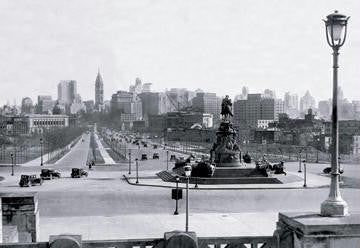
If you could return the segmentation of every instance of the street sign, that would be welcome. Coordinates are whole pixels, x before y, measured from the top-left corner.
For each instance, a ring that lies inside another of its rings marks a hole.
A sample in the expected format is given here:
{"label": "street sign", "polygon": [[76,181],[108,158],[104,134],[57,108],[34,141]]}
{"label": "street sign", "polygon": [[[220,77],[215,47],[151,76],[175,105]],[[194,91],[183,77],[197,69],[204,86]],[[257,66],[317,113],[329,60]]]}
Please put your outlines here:
{"label": "street sign", "polygon": [[182,189],[172,189],[172,199],[174,200],[178,200],[182,199]]}

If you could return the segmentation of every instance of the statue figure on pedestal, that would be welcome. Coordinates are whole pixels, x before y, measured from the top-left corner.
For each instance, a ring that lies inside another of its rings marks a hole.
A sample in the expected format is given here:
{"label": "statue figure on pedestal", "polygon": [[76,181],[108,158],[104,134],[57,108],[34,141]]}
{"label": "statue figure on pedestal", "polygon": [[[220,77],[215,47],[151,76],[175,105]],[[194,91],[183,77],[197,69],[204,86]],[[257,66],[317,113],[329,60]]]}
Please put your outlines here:
{"label": "statue figure on pedestal", "polygon": [[226,97],[222,100],[221,109],[221,115],[223,116],[223,120],[225,121],[227,120],[229,116],[233,117],[232,108],[232,104],[231,100],[227,94]]}

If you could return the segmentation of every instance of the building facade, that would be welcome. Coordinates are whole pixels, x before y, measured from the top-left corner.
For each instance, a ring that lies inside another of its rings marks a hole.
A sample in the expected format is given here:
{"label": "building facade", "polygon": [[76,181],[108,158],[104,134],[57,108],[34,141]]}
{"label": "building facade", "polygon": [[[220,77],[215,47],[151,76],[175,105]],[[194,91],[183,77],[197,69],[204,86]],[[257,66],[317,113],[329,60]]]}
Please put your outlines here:
{"label": "building facade", "polygon": [[215,93],[204,93],[200,92],[202,93],[197,93],[195,97],[192,100],[192,106],[194,111],[196,112],[212,114],[214,123],[215,125],[219,122],[220,118],[221,106],[221,101],[222,101],[220,97],[217,97]]}
{"label": "building facade", "polygon": [[74,101],[77,94],[77,82],[74,80],[62,80],[58,85],[58,100],[60,103],[61,104],[69,105]]}
{"label": "building facade", "polygon": [[142,103],[140,97],[136,94],[132,92],[120,91],[116,92],[118,93],[113,94],[111,99],[110,106],[111,112],[115,114],[116,113],[126,116],[127,117],[123,117],[125,122],[125,119],[130,121],[135,120],[141,120],[142,118]]}
{"label": "building facade", "polygon": [[30,97],[26,97],[22,99],[21,108],[21,113],[26,114],[33,114],[34,112],[34,107],[33,102]]}
{"label": "building facade", "polygon": [[52,113],[55,103],[50,95],[40,95],[38,96],[37,109],[37,114],[52,114]]}
{"label": "building facade", "polygon": [[144,119],[148,119],[149,114],[150,115],[158,115],[169,112],[172,110],[169,99],[168,98],[166,94],[167,93],[153,92],[144,92],[138,95],[141,100],[142,104],[142,114]]}
{"label": "building facade", "polygon": [[40,133],[44,131],[44,129],[58,128],[69,127],[69,116],[65,115],[43,115],[35,114],[33,115],[27,115],[25,116],[27,121],[28,128],[28,132],[31,133]]}
{"label": "building facade", "polygon": [[257,128],[258,124],[258,120],[267,120],[274,121],[276,113],[275,106],[275,99],[269,98],[264,98],[262,94],[247,94],[247,100],[239,100],[234,103],[234,126],[239,129],[239,128],[246,129]]}
{"label": "building facade", "polygon": [[312,96],[311,95],[309,91],[308,90],[302,98],[301,96],[300,103],[300,109],[301,113],[307,113],[308,109],[316,109],[316,102],[314,97]]}

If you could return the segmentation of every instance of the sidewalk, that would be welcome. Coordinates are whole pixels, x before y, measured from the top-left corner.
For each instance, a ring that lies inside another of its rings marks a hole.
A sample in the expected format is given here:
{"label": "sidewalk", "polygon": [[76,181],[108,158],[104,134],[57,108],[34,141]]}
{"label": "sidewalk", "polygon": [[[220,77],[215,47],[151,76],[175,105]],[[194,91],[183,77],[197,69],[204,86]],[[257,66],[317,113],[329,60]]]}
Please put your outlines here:
{"label": "sidewalk", "polygon": [[116,163],[111,157],[106,150],[100,141],[98,136],[96,132],[94,132],[95,139],[98,146],[99,151],[104,160],[104,163],[107,164],[116,164]]}
{"label": "sidewalk", "polygon": [[[39,157],[34,159],[23,164],[19,164],[22,166],[40,166],[41,162],[41,156]],[[49,157],[49,153],[45,153],[47,154],[43,154],[43,164],[45,165],[46,161],[47,162]],[[50,164],[46,164],[48,166],[52,165]]]}
{"label": "sidewalk", "polygon": [[[34,159],[23,164],[19,164],[22,166],[40,166],[41,162],[41,156],[39,157]],[[51,166],[57,163],[65,157],[68,153],[65,154],[58,160],[53,164],[46,164],[46,162],[52,159],[51,157],[50,159],[49,153],[45,153],[47,154],[43,154],[43,165],[50,166]],[[52,153],[52,154],[62,152],[60,151],[64,148],[60,149],[59,149],[53,152]],[[76,143],[74,147],[80,142],[81,138],[76,142]],[[70,145],[71,144],[67,145],[70,146]],[[70,149],[72,149],[71,147]]]}
{"label": "sidewalk", "polygon": [[[49,235],[55,235],[67,233],[80,234],[84,240],[126,239],[139,238],[162,238],[165,232],[185,229],[185,209],[179,209],[179,215],[173,215],[173,210],[165,214],[138,214],[110,216],[98,216],[64,217],[55,218],[47,217],[40,217],[40,241],[48,241]],[[259,213],[198,213],[192,214],[190,204],[189,225],[190,231],[195,231],[199,237],[259,236],[272,236],[275,229],[278,214],[277,212]]]}
{"label": "sidewalk", "polygon": [[[288,172],[288,174],[285,178],[290,176],[299,178],[300,180],[286,182],[282,184],[225,184],[209,185],[199,184],[196,189],[192,183],[189,187],[194,190],[225,190],[232,189],[237,190],[266,189],[264,190],[272,189],[310,189],[317,188],[328,187],[330,182],[330,178],[308,173],[307,176],[307,187],[305,188],[303,186],[303,174],[298,174],[294,172]],[[140,183],[136,184],[136,178],[134,175],[130,176],[128,174],[124,174],[123,176],[129,184],[136,186],[165,187],[163,188],[175,188],[175,183],[171,182],[166,182],[157,177],[155,171],[141,171],[139,174],[139,182]],[[186,184],[179,183],[179,187],[185,188]]]}

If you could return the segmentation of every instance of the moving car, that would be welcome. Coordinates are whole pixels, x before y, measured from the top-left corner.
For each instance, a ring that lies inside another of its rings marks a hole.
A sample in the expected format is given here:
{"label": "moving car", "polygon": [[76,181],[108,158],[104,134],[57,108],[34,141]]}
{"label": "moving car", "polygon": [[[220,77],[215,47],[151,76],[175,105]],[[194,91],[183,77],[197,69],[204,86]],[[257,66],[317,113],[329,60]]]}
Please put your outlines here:
{"label": "moving car", "polygon": [[[328,174],[332,173],[331,172],[331,167],[325,167],[327,168],[323,169],[323,173]],[[339,173],[342,174],[343,174],[344,170],[341,168],[339,168]]]}
{"label": "moving car", "polygon": [[141,159],[142,160],[147,160],[148,158],[147,159],[147,154],[142,154]]}
{"label": "moving car", "polygon": [[158,153],[154,153],[153,155],[153,159],[159,159],[159,154]]}
{"label": "moving car", "polygon": [[87,173],[84,169],[76,168],[72,168],[71,177],[71,178],[75,178],[86,177],[88,176],[88,171]]}
{"label": "moving car", "polygon": [[42,169],[41,172],[40,177],[44,180],[48,179],[50,180],[54,178],[59,178],[61,177],[61,173],[52,169]]}
{"label": "moving car", "polygon": [[42,185],[43,181],[43,179],[41,178],[37,178],[37,176],[35,175],[21,175],[20,181],[19,184],[20,187],[28,187],[38,185]]}
{"label": "moving car", "polygon": [[153,146],[153,149],[157,149],[158,147],[155,143]]}

